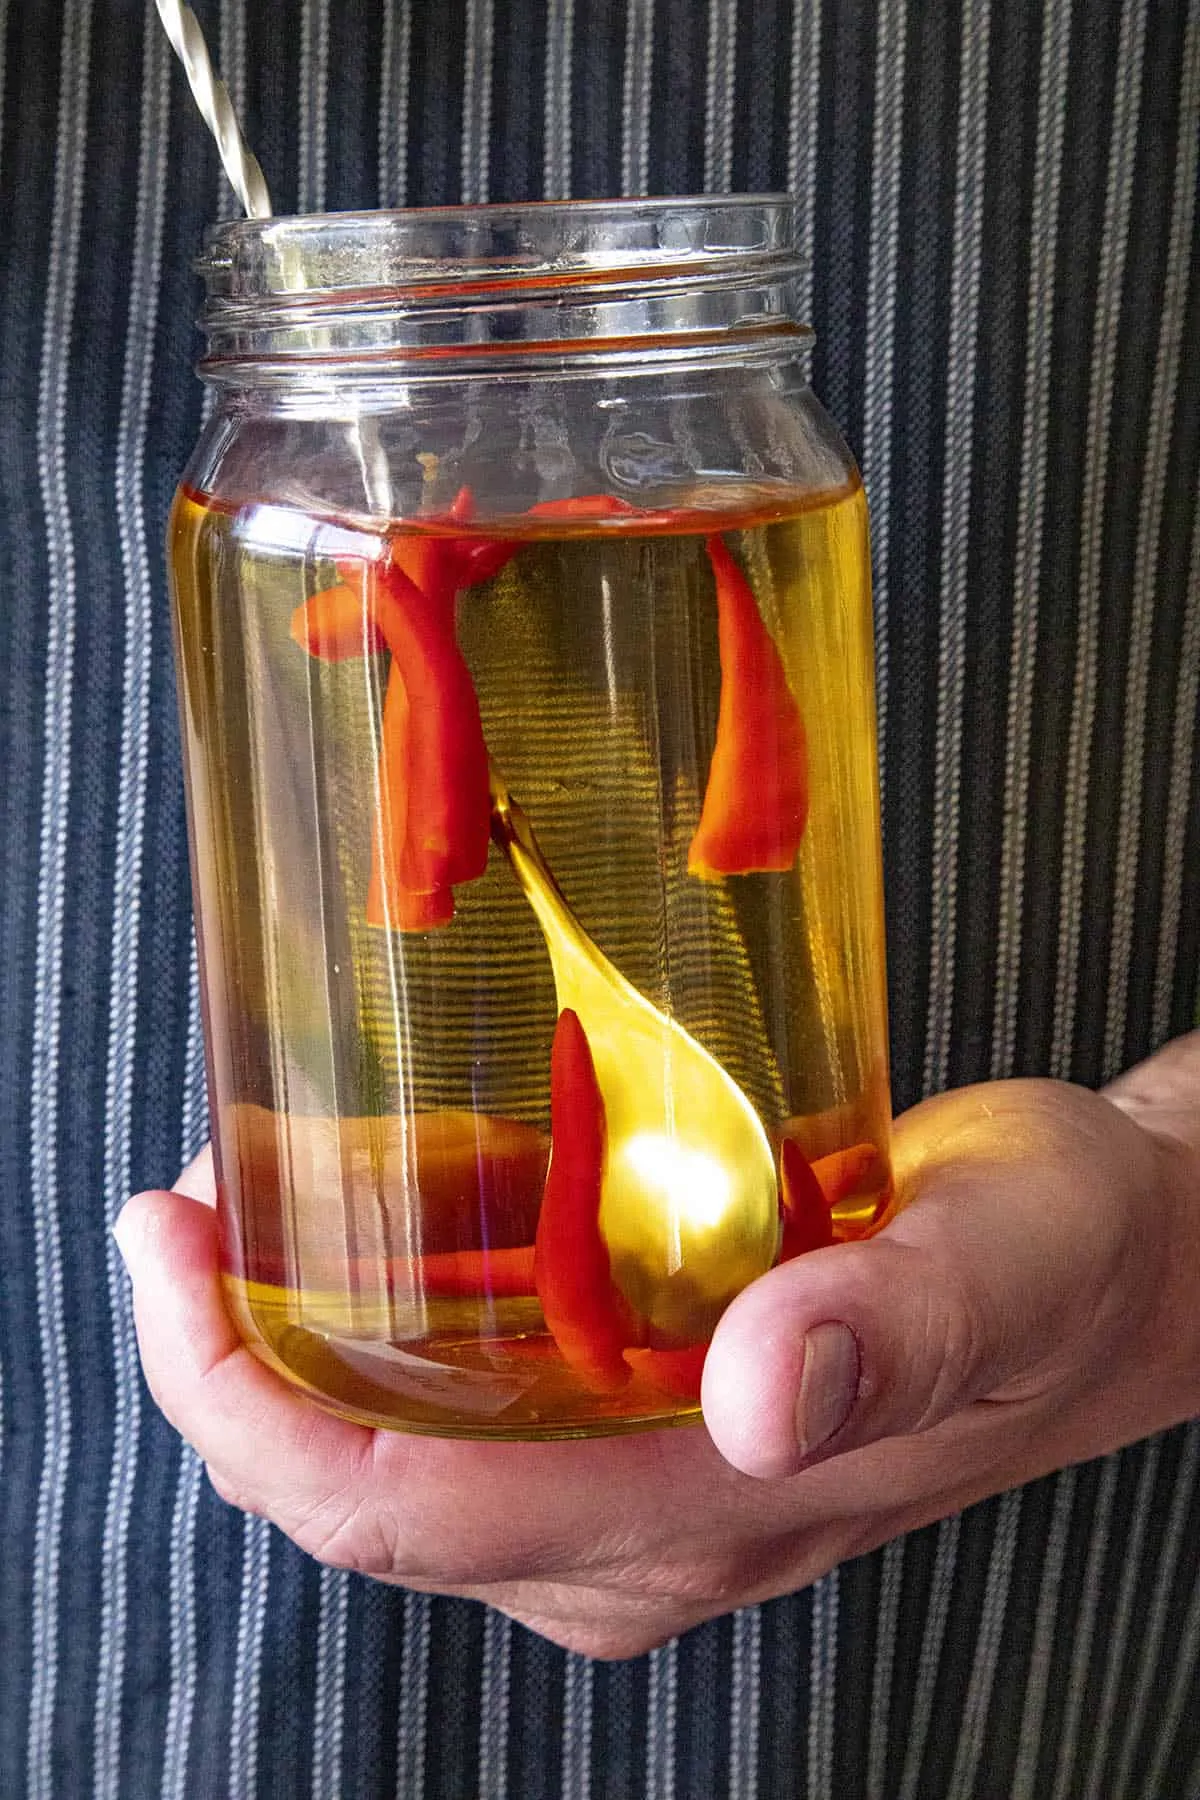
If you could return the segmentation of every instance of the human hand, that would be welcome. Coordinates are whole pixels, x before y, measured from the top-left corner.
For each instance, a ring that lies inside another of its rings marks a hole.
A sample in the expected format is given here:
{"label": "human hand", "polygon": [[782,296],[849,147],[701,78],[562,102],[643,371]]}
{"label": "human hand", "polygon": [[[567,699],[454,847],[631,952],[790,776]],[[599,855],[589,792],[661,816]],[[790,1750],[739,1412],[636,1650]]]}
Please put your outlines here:
{"label": "human hand", "polygon": [[1192,1033],[1098,1094],[1054,1082],[1020,1081],[967,1088],[924,1103],[897,1122],[896,1167],[903,1208],[874,1240],[812,1253],[776,1269],[741,1294],[721,1320],[705,1367],[703,1428],[553,1444],[457,1442],[367,1430],[320,1411],[244,1349],[221,1303],[210,1160],[202,1158],[171,1192],[138,1195],[122,1212],[117,1236],[133,1277],[135,1311],[146,1376],[164,1412],[204,1458],[218,1493],[269,1518],[316,1558],[410,1587],[483,1599],[561,1645],[595,1656],[632,1656],[711,1616],[806,1585],[841,1561],[989,1495],[1173,1424],[1200,1409],[1200,1033]]}

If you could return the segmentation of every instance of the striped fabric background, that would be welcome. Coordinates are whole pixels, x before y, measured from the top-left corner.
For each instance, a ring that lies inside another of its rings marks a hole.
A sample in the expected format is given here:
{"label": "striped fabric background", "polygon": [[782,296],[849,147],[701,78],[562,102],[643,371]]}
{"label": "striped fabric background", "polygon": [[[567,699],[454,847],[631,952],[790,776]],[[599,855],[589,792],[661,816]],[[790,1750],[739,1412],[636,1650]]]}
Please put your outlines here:
{"label": "striped fabric background", "polygon": [[[340,1800],[753,1800],[1196,1800],[1200,1793],[1200,1433],[1185,1429],[988,1504],[834,1572],[810,1591],[711,1625],[637,1663],[592,1666],[469,1604],[408,1596],[318,1568],[267,1527],[219,1503],[140,1387],[126,1292],[105,1227],[127,1190],[168,1179],[205,1131],[161,540],[170,495],[204,404],[189,371],[197,293],[188,260],[226,195],[146,0],[0,0],[0,800],[5,860],[0,909],[0,1795],[31,1800]],[[874,507],[896,1096],[1018,1070],[1100,1080],[1192,1020],[1200,959],[1200,605],[1197,156],[1200,139],[1200,0],[450,0],[202,0],[201,12],[282,209],[635,192],[791,187],[803,202],[819,391],[861,454]]]}

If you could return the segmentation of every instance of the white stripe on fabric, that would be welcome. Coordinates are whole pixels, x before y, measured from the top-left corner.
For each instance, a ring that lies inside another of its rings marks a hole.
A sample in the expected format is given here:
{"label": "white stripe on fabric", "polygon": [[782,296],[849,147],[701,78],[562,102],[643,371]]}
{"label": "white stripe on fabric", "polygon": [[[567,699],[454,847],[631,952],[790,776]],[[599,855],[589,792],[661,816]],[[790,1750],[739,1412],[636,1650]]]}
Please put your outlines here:
{"label": "white stripe on fabric", "polygon": [[1109,450],[1123,283],[1136,158],[1147,0],[1126,0],[1121,16],[1101,244],[1085,444],[1085,470],[1082,508],[1077,643],[1064,791],[1065,801],[1051,1072],[1065,1078],[1072,1068],[1083,921],[1083,890],[1089,777],[1096,699],[1100,635],[1104,521],[1107,495]]}
{"label": "white stripe on fabric", "polygon": [[464,204],[482,204],[488,200],[493,36],[493,0],[467,0],[462,113],[461,197]]}
{"label": "white stripe on fabric", "polygon": [[254,1800],[257,1788],[262,1649],[269,1585],[270,1524],[263,1518],[247,1515],[243,1518],[243,1547],[238,1628],[230,1710],[229,1759],[230,1800]]}
{"label": "white stripe on fabric", "polygon": [[[144,500],[145,454],[158,308],[167,163],[160,150],[167,130],[169,49],[152,0],[146,0],[142,17],[143,45],[137,191],[115,466],[114,502],[121,553],[125,642],[112,918],[111,975],[105,1101],[104,1196],[109,1219],[114,1218],[132,1186],[131,1113],[135,1072],[139,938],[154,631],[153,588]],[[115,1366],[114,1441],[101,1551],[100,1636],[93,1726],[95,1795],[120,1800],[122,1703],[128,1619],[128,1541],[138,1459],[141,1395],[129,1283],[114,1239],[106,1235],[106,1267]]]}
{"label": "white stripe on fabric", "polygon": [[574,0],[547,0],[544,93],[544,145],[543,196],[548,199],[569,198],[572,187],[571,89],[574,18]]}
{"label": "white stripe on fabric", "polygon": [[1018,1490],[1004,1494],[998,1505],[980,1620],[977,1627],[970,1679],[962,1713],[951,1781],[951,1792],[966,1799],[975,1796],[1015,1560],[1023,1494]]}
{"label": "white stripe on fabric", "polygon": [[327,151],[327,98],[329,31],[329,0],[302,0],[299,103],[298,190],[300,212],[319,212],[325,209]]}
{"label": "white stripe on fabric", "polygon": [[189,993],[185,1047],[183,1090],[181,1113],[181,1161],[185,1166],[201,1150],[208,1135],[208,1118],[202,1011],[200,992],[199,965],[194,934],[191,943],[189,966]]}
{"label": "white stripe on fabric", "polygon": [[[164,1734],[162,1800],[185,1800],[191,1731],[198,1674],[195,1617],[195,1536],[203,1472],[199,1458],[186,1445],[182,1447],[171,1526],[169,1587],[170,1645],[170,1685]],[[194,937],[191,948],[181,1127],[181,1163],[186,1164],[200,1150],[207,1129],[202,1024],[197,956]]]}
{"label": "white stripe on fabric", "polygon": [[1088,1549],[1077,1613],[1071,1628],[1072,1653],[1059,1737],[1053,1800],[1067,1800],[1079,1769],[1078,1756],[1083,1700],[1092,1658],[1101,1587],[1106,1561],[1120,1465],[1120,1456],[1114,1455],[1104,1460],[1089,1527]]}
{"label": "white stripe on fabric", "polygon": [[837,1800],[833,1785],[833,1770],[836,1712],[837,1637],[840,1599],[839,1573],[836,1568],[814,1584],[811,1593],[811,1627],[806,1800]]}
{"label": "white stripe on fabric", "polygon": [[1072,0],[1050,0],[1043,12],[1031,213],[1021,467],[1019,476],[1007,722],[991,1074],[997,1078],[1011,1074],[1014,1063],[1021,968],[1026,842],[1030,780],[1030,750],[1047,477],[1055,289],[1064,134],[1067,103]]}
{"label": "white stripe on fabric", "polygon": [[560,1800],[591,1800],[591,1759],[594,1677],[591,1662],[583,1655],[569,1654],[565,1658]]}
{"label": "white stripe on fabric", "polygon": [[645,1789],[646,1800],[674,1800],[678,1677],[678,1641],[674,1639],[649,1654],[648,1662],[646,1772]]}
{"label": "white stripe on fabric", "polygon": [[900,1601],[903,1577],[904,1538],[891,1540],[885,1547],[881,1558],[879,1599],[876,1611],[876,1637],[869,1722],[867,1785],[868,1800],[883,1800],[890,1729],[891,1698],[897,1645]]}
{"label": "white stripe on fabric", "polygon": [[[1124,731],[1103,1066],[1106,1079],[1116,1074],[1123,1064],[1139,870],[1150,666],[1156,611],[1158,563],[1181,364],[1190,275],[1196,258],[1193,237],[1200,142],[1200,29],[1197,6],[1192,5],[1185,37],[1179,98],[1181,129],[1175,160],[1175,179],[1146,450],[1143,461],[1135,555],[1130,636],[1126,654],[1126,683],[1123,710]],[[1192,378],[1196,377],[1194,344]]]}
{"label": "white stripe on fabric", "polygon": [[425,1793],[426,1747],[428,1724],[428,1688],[432,1611],[432,1600],[429,1595],[408,1591],[404,1597],[400,1679],[397,1714],[397,1768],[395,1800],[410,1800]]}
{"label": "white stripe on fabric", "polygon": [[649,135],[654,47],[654,0],[627,0],[623,77],[622,127],[622,193],[627,197],[647,194],[649,177]]}
{"label": "white stripe on fabric", "polygon": [[381,207],[402,207],[407,201],[407,152],[411,47],[411,0],[391,0],[384,6],[378,143],[379,159],[378,201]]}
{"label": "white stripe on fabric", "polygon": [[[1164,830],[1163,888],[1155,972],[1152,1035],[1154,1044],[1162,1042],[1169,1032],[1173,1008],[1182,911],[1182,899],[1190,794],[1196,776],[1195,747],[1197,718],[1200,707],[1200,513],[1193,522],[1192,545],[1184,609],[1185,617],[1180,647],[1172,734],[1171,767]],[[1200,1009],[1200,994],[1195,995],[1195,1004]]]}
{"label": "white stripe on fabric", "polygon": [[898,1800],[921,1800],[920,1779],[931,1722],[938,1673],[952,1598],[961,1522],[957,1515],[940,1522],[927,1602],[912,1707],[906,1730],[906,1751]]}
{"label": "white stripe on fabric", "polygon": [[58,1158],[61,1000],[71,737],[70,716],[75,634],[76,568],[67,479],[65,412],[76,289],[86,149],[91,0],[78,0],[63,11],[53,199],[39,374],[37,468],[46,535],[49,608],[43,703],[44,768],[39,839],[38,914],[30,1091],[31,1187],[43,1397],[44,1441],[31,1569],[32,1664],[27,1749],[26,1800],[54,1800],[52,1752],[58,1669],[59,1583],[62,1520],[73,1443],[59,1214]]}
{"label": "white stripe on fabric", "polygon": [[733,1617],[730,1730],[730,1754],[728,1800],[754,1800],[758,1793],[758,1762],[760,1723],[760,1694],[762,1622],[760,1608],[754,1606],[741,1609]]}
{"label": "white stripe on fabric", "polygon": [[[1168,1611],[1177,1583],[1181,1550],[1192,1519],[1200,1459],[1200,1435],[1193,1429],[1186,1432],[1178,1470],[1174,1478],[1169,1512],[1159,1551],[1158,1567],[1148,1609],[1134,1681],[1123,1685],[1120,1711],[1126,1727],[1117,1762],[1114,1781],[1105,1793],[1105,1800],[1140,1800],[1130,1789],[1134,1761],[1140,1740],[1150,1722],[1152,1706],[1161,1691]],[[1156,1704],[1153,1708],[1156,1740],[1162,1723]]]}
{"label": "white stripe on fabric", "polygon": [[479,1800],[507,1800],[508,1736],[511,1674],[512,1621],[504,1614],[488,1609],[485,1614],[479,1716],[478,1762],[479,1766]]}
{"label": "white stripe on fabric", "polygon": [[342,1792],[342,1755],[344,1735],[346,1658],[350,1589],[350,1575],[343,1569],[321,1568],[316,1653],[316,1681],[313,1713],[312,1800],[329,1800]]}
{"label": "white stripe on fabric", "polygon": [[1026,1673],[1025,1692],[1010,1800],[1035,1800],[1035,1789],[1043,1736],[1045,1709],[1049,1691],[1050,1670],[1077,1480],[1075,1468],[1062,1471],[1056,1480],[1052,1510],[1041,1573],[1032,1644]]}
{"label": "white stripe on fabric", "polygon": [[195,1528],[203,1482],[203,1464],[187,1444],[182,1444],[170,1538],[170,1681],[162,1763],[161,1800],[186,1800],[190,1744],[197,1680]]}
{"label": "white stripe on fabric", "polygon": [[863,471],[870,507],[875,619],[876,698],[880,764],[886,768],[888,645],[887,639],[891,509],[891,462],[895,336],[895,315],[903,138],[903,109],[907,23],[906,0],[895,0],[878,11],[874,80],[874,110],[871,175],[871,209],[868,259],[863,441]]}
{"label": "white stripe on fabric", "polygon": [[803,267],[797,284],[799,307],[803,319],[811,312],[813,285],[814,223],[815,213],[821,26],[821,0],[794,0],[790,65],[789,121],[787,185],[798,206],[797,243]]}
{"label": "white stripe on fabric", "polygon": [[[1200,1754],[1195,1758],[1188,1778],[1182,1787],[1174,1787],[1168,1792],[1164,1786],[1167,1770],[1184,1717],[1194,1706],[1197,1661],[1200,1657],[1200,1579],[1193,1578],[1188,1606],[1176,1638],[1178,1649],[1155,1730],[1154,1752],[1141,1790],[1145,1800],[1179,1800],[1179,1796],[1200,1794]],[[1187,1429],[1194,1438],[1199,1428],[1194,1424]],[[1159,1693],[1163,1692],[1160,1674]]]}
{"label": "white stripe on fabric", "polygon": [[924,1074],[925,1092],[939,1092],[948,1080],[955,983],[960,788],[968,597],[968,564],[976,358],[983,236],[990,0],[964,0],[958,111],[944,458],[938,692],[933,810],[931,960]]}
{"label": "white stripe on fabric", "polygon": [[737,0],[708,0],[708,30],[706,84],[704,191],[711,194],[727,194],[732,187],[733,129],[736,63]]}
{"label": "white stripe on fabric", "polygon": [[1105,1641],[1105,1673],[1098,1712],[1089,1719],[1090,1759],[1082,1800],[1110,1800],[1110,1790],[1101,1786],[1109,1758],[1109,1750],[1119,1704],[1123,1707],[1129,1691],[1125,1678],[1125,1662],[1136,1597],[1147,1590],[1143,1562],[1152,1498],[1161,1459],[1162,1439],[1157,1437],[1131,1453],[1141,1457],[1141,1467],[1135,1493],[1131,1521],[1122,1549],[1122,1573],[1115,1607],[1106,1620]]}

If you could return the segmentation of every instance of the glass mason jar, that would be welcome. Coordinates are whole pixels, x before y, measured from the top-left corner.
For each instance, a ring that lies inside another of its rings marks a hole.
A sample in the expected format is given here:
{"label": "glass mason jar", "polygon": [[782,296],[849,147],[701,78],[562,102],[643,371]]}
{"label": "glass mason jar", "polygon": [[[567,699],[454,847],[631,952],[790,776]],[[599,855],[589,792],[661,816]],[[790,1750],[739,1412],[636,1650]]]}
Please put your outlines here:
{"label": "glass mason jar", "polygon": [[554,1437],[654,1426],[697,1416],[703,1352],[724,1307],[779,1260],[872,1230],[889,1204],[889,1100],[867,519],[854,461],[805,384],[810,333],[796,315],[794,209],[773,197],[457,209],[241,221],[216,228],[205,251],[207,353],[200,368],[219,400],[176,498],[169,541],[224,1274],[230,1307],[253,1350],[325,1406],[369,1424],[476,1437]]}

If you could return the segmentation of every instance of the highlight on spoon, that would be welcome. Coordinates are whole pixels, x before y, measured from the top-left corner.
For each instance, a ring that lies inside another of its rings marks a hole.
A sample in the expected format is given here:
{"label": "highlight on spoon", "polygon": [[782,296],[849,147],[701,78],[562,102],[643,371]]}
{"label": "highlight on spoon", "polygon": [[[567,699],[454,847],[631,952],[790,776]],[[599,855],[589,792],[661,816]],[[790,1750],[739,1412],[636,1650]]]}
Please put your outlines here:
{"label": "highlight on spoon", "polygon": [[574,916],[539,850],[530,822],[492,766],[493,830],[538,921],[551,959],[559,1008],[576,1012],[586,1032],[605,1109],[608,1138],[599,1219],[615,1282],[636,1311],[664,1341],[695,1342],[707,1337],[735,1293],[774,1265],[779,1247],[779,1206],[775,1162],[764,1127],[750,1101],[723,1067],[683,1028],[652,1005],[602,953]]}

